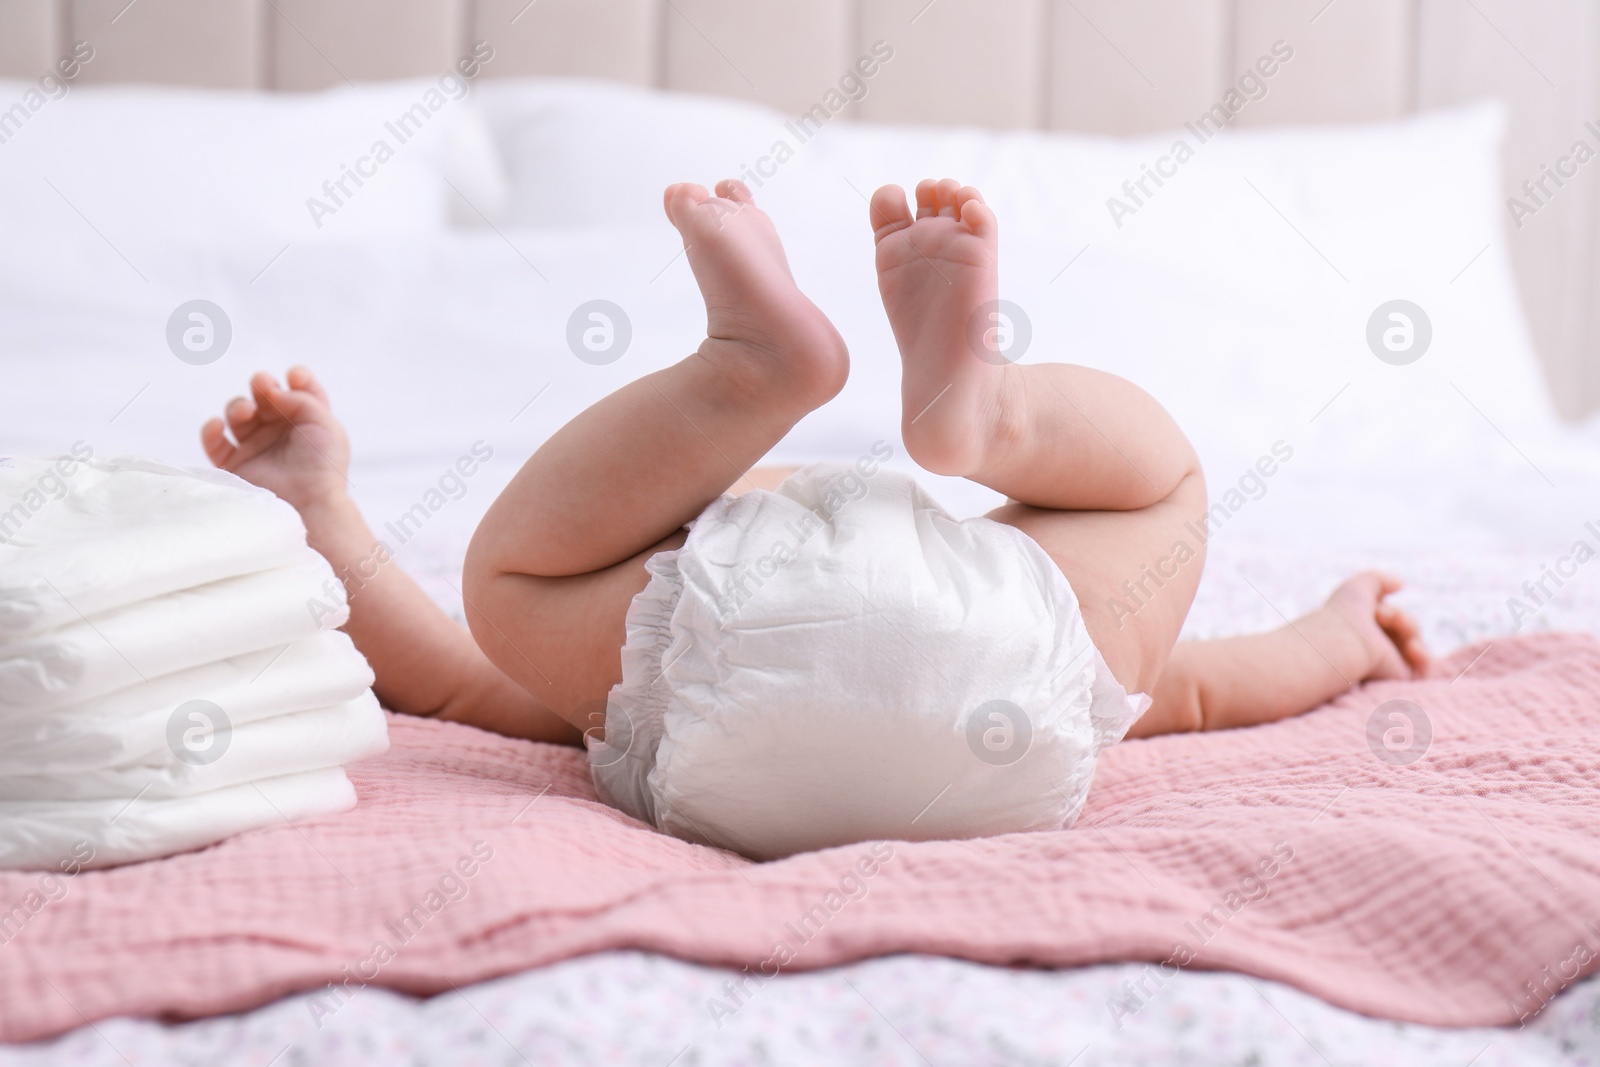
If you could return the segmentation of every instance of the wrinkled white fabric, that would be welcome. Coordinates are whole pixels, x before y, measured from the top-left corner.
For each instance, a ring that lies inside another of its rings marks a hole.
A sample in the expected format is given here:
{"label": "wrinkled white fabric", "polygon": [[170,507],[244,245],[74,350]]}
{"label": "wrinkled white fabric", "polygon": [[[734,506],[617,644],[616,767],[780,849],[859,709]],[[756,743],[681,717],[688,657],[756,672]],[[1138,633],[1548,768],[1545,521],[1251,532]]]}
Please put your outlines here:
{"label": "wrinkled white fabric", "polygon": [[[84,702],[135,684],[230,657],[290,644],[343,624],[349,618],[344,589],[323,557],[303,545],[295,564],[184,589],[76,621],[44,633],[0,645],[0,723],[15,711],[37,710]],[[113,542],[96,551],[117,552]]]}
{"label": "wrinkled white fabric", "polygon": [[78,458],[72,455],[52,459],[0,459],[0,639],[33,634],[174,591],[293,563],[305,553],[305,532],[295,509],[269,492],[222,471],[178,468],[148,460]]}
{"label": "wrinkled white fabric", "polygon": [[0,715],[0,775],[55,774],[147,762],[149,754],[168,752],[167,731],[170,717],[178,706],[193,699],[209,700],[224,710],[235,728],[270,717],[321,708],[355,699],[365,693],[375,680],[371,669],[344,632],[333,630],[283,646],[227,658],[121,689],[96,699],[59,708],[12,710]]}
{"label": "wrinkled white fabric", "polygon": [[148,796],[98,800],[0,801],[0,869],[62,869],[62,864],[76,861],[81,868],[95,868],[159,857],[212,844],[237,833],[314,816],[349,810],[356,802],[356,794],[342,768],[331,768],[269,778],[191,796],[154,799]]}
{"label": "wrinkled white fabric", "polygon": [[854,467],[819,463],[796,473],[778,489],[717,500],[694,522],[683,548],[651,557],[648,584],[629,607],[622,682],[609,694],[605,741],[589,746],[592,771],[602,799],[669,833],[764,859],[861,840],[958,838],[1064,827],[1083,807],[1099,751],[1120,739],[1149,702],[1118,685],[1088,635],[1073,591],[1045,551],[1019,530],[984,518],[955,521],[909,478],[863,460]]}

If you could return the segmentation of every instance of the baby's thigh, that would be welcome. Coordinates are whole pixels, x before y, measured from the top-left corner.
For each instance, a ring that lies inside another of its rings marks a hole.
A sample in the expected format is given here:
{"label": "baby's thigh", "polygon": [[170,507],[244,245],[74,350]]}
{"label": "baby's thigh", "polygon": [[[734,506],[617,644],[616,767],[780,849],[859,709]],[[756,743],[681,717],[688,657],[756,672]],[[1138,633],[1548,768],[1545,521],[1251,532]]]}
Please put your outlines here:
{"label": "baby's thigh", "polygon": [[1202,477],[1191,473],[1163,502],[1133,511],[1057,511],[1010,503],[988,514],[990,518],[1017,527],[1038,542],[1062,570],[1079,601],[1086,628],[1118,681],[1130,692],[1151,692],[1179,635],[1197,589],[1205,558],[1204,521],[1207,497]]}
{"label": "baby's thigh", "polygon": [[800,468],[792,466],[773,467],[759,466],[751,469],[728,491],[734,495],[741,495],[753,489],[776,490],[787,478]]}
{"label": "baby's thigh", "polygon": [[607,693],[622,679],[621,651],[626,639],[626,616],[634,598],[650,580],[644,563],[655,553],[681,547],[687,534],[682,530],[629,559],[599,571],[564,577],[502,575],[491,587],[498,604],[485,607],[499,623],[490,625],[484,612],[471,604],[467,605],[475,636],[491,660],[561,717],[579,729],[602,737]]}
{"label": "baby's thigh", "polygon": [[[626,616],[635,596],[649,584],[645,562],[657,552],[681,548],[687,534],[681,530],[631,558],[603,570],[572,576],[503,575],[492,584],[496,605],[479,605],[492,612],[499,625],[488,624],[486,613],[467,606],[476,638],[495,664],[539,698],[560,717],[596,737],[602,736],[607,694],[622,678],[620,652],[626,640]],[[751,470],[731,489],[736,495],[753,488],[774,489],[797,469],[792,467],[758,467]]]}

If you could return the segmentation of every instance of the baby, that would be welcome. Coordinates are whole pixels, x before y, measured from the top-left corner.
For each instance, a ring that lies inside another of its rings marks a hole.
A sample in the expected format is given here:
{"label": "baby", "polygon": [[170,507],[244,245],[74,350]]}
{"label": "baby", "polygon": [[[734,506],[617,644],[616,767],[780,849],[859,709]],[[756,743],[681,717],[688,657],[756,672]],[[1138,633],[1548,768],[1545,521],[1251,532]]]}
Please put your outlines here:
{"label": "baby", "polygon": [[[1130,614],[1124,587],[1170,551],[1208,506],[1199,459],[1171,416],[1143,390],[1112,374],[1068,364],[1008,364],[984,332],[997,296],[997,219],[978,191],[949,179],[919,183],[914,210],[896,185],[877,190],[870,204],[880,291],[902,357],[902,434],[907,453],[927,471],[973,479],[1009,498],[986,517],[955,522],[907,479],[867,463],[779,472],[752,468],[801,418],[839,393],[848,373],[848,351],[831,322],[796,288],[775,228],[740,181],[669,187],[664,203],[707,304],[707,339],[683,361],[630,383],[571,420],[528,460],[487,514],[469,546],[463,588],[471,636],[452,623],[402,571],[390,565],[362,584],[346,629],[373,667],[385,706],[539,741],[587,744],[599,795],[625,812],[678,836],[765,857],[877,837],[924,839],[1063,827],[1080,811],[1099,750],[1121,738],[1261,725],[1311,709],[1364,680],[1425,675],[1430,664],[1413,619],[1384,600],[1400,583],[1376,572],[1349,578],[1322,607],[1268,634],[1178,643],[1204,561],[1189,558]],[[305,368],[292,369],[285,388],[263,373],[200,432],[209,459],[295,505],[315,546],[344,574],[377,543],[344,488],[349,447],[321,386]]]}

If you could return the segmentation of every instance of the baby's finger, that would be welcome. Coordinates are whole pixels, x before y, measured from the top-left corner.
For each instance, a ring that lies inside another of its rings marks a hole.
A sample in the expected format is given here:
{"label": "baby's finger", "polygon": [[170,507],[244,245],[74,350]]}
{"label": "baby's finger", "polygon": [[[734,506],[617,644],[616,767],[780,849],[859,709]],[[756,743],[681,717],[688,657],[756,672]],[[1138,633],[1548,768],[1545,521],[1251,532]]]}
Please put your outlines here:
{"label": "baby's finger", "polygon": [[1399,650],[1402,656],[1417,676],[1424,677],[1432,670],[1432,657],[1422,640],[1419,623],[1407,612],[1394,606],[1385,604],[1379,606],[1376,617],[1379,623]]}
{"label": "baby's finger", "polygon": [[1416,677],[1423,678],[1430,677],[1435,671],[1435,659],[1418,636],[1408,641],[1402,647],[1402,654],[1411,665]]}
{"label": "baby's finger", "polygon": [[226,469],[237,448],[228,440],[224,431],[224,423],[221,418],[213,417],[205,422],[200,429],[200,437],[203,449],[211,462],[217,467]]}
{"label": "baby's finger", "polygon": [[228,428],[236,441],[241,441],[259,427],[259,409],[255,403],[243,397],[233,397],[226,406],[224,412]]}
{"label": "baby's finger", "polygon": [[273,421],[282,416],[282,399],[290,394],[282,388],[274,377],[266,372],[257,372],[250,380],[251,392],[258,412],[262,421]]}
{"label": "baby's finger", "polygon": [[307,422],[316,422],[326,411],[326,406],[310,391],[276,389],[261,394],[263,420],[294,426]]}
{"label": "baby's finger", "polygon": [[1378,583],[1378,596],[1380,600],[1404,588],[1404,583],[1400,578],[1386,572],[1378,571],[1371,571],[1367,574]]}
{"label": "baby's finger", "polygon": [[302,365],[297,365],[290,368],[287,374],[287,381],[291,389],[299,391],[307,392],[314,396],[326,407],[331,407],[328,395],[322,384],[308,368]]}

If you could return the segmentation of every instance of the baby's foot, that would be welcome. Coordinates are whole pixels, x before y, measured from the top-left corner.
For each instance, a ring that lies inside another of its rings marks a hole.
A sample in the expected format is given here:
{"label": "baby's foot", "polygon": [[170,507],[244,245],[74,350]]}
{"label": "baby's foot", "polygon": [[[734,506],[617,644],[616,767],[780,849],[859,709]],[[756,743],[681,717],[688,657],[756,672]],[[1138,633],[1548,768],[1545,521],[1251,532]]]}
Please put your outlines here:
{"label": "baby's foot", "polygon": [[346,496],[349,444],[343,428],[332,415],[325,390],[305,367],[293,367],[288,373],[286,390],[267,372],[259,372],[250,379],[251,398],[235,397],[226,404],[224,418],[210,418],[200,430],[202,445],[213,464],[273,493],[292,505],[303,514]]}
{"label": "baby's foot", "polygon": [[902,433],[908,452],[922,467],[939,474],[970,475],[982,468],[986,447],[1001,424],[1005,403],[1002,385],[1005,357],[996,347],[996,323],[982,320],[998,298],[998,220],[976,189],[946,179],[921,181],[916,190],[917,211],[914,219],[900,187],[891,185],[876,190],[870,206],[881,295],[902,356]]}
{"label": "baby's foot", "polygon": [[848,355],[844,342],[829,320],[796,286],[775,228],[768,217],[755,206],[749,189],[738,180],[723,180],[713,196],[701,185],[682,183],[670,186],[663,195],[666,213],[683,238],[688,259],[707,306],[707,336],[698,354],[756,389],[761,396],[795,401],[808,411],[824,403],[842,388],[848,373]]}
{"label": "baby's foot", "polygon": [[1361,672],[1353,681],[1420,678],[1428,676],[1432,668],[1432,658],[1422,641],[1418,624],[1406,611],[1385,602],[1385,597],[1401,589],[1402,583],[1394,577],[1370,570],[1350,578],[1335,589],[1321,611],[1326,613],[1359,642],[1360,651],[1353,661]]}

